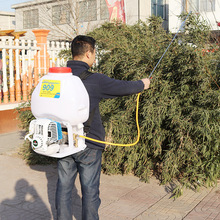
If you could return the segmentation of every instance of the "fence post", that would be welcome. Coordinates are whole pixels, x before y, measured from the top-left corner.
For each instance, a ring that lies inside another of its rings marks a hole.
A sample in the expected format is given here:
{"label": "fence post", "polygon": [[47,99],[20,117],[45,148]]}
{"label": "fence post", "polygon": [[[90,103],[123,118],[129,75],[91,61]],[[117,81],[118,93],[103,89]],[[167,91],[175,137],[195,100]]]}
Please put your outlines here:
{"label": "fence post", "polygon": [[[35,69],[34,75],[37,74],[37,77],[33,77],[36,79],[39,79],[38,75],[39,76],[41,77],[48,72],[49,68],[49,55],[47,51],[47,37],[50,30],[40,29],[36,30],[32,30],[33,34],[34,33],[37,43],[37,47],[40,47],[41,49],[35,56],[35,66],[36,64]],[[37,83],[35,79],[34,85],[36,86],[38,82]]]}
{"label": "fence post", "polygon": [[[13,50],[11,47],[9,50],[9,66],[10,82],[10,102],[15,102],[15,86],[14,71],[14,65]],[[12,47],[13,43],[13,41],[11,37],[9,40],[9,46]]]}
{"label": "fence post", "polygon": [[[32,75],[31,60],[31,52],[29,49],[27,54],[28,56],[28,71],[27,69],[28,73],[28,94],[29,92],[28,96],[29,95],[32,88],[33,80]],[[31,40],[28,40],[27,43],[28,43],[28,47],[31,47]]]}
{"label": "fence post", "polygon": [[[21,86],[20,71],[20,61],[19,52],[20,52],[18,48],[16,50],[15,48],[15,64],[16,78],[15,76],[16,80],[16,87],[15,85],[16,91],[16,101],[19,102],[21,101]],[[19,39],[15,39],[15,46],[19,47],[17,46],[19,46]]]}
{"label": "fence post", "polygon": [[[27,74],[26,70],[25,55],[25,50],[26,49],[22,49],[21,54],[22,52],[22,65],[21,70],[23,71],[21,71],[22,87],[23,101],[27,101]],[[22,38],[21,43],[23,47],[24,48],[25,46],[25,40],[23,39]]]}
{"label": "fence post", "polygon": [[[4,99],[4,103],[8,103],[8,92],[7,77],[7,69],[6,54],[6,50],[4,47],[2,50],[2,62],[3,78],[3,89]],[[3,45],[7,44],[6,43],[6,39],[4,37],[2,40]]]}

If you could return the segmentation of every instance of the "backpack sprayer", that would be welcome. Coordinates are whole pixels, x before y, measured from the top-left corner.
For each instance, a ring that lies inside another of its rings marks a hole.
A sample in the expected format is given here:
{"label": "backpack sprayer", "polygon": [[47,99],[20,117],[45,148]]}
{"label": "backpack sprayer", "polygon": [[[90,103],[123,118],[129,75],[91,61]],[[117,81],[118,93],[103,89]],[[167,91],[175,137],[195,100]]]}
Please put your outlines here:
{"label": "backpack sprayer", "polygon": [[[65,67],[54,67],[49,69],[49,73],[41,78],[38,85],[32,93],[31,104],[31,110],[36,119],[31,121],[29,128],[29,133],[24,137],[31,142],[32,149],[37,153],[52,157],[61,158],[76,153],[85,149],[86,148],[85,139],[87,139],[95,142],[107,144],[115,146],[133,146],[138,143],[140,136],[140,130],[138,120],[138,111],[140,92],[137,97],[136,111],[137,139],[133,144],[121,144],[102,141],[94,139],[84,136],[83,123],[87,121],[89,117],[89,97],[85,87],[80,78],[72,75],[71,68]],[[165,51],[149,76],[150,78],[179,32],[182,28],[191,12],[190,12],[182,23],[182,24]],[[67,136],[66,132],[62,132],[62,127],[67,127]]]}
{"label": "backpack sprayer", "polygon": [[[84,135],[83,124],[89,118],[89,97],[86,89],[80,78],[72,75],[71,68],[65,67],[54,67],[49,69],[49,73],[41,78],[38,84],[32,93],[31,102],[31,110],[36,119],[31,121],[29,128],[29,133],[24,138],[30,140],[32,148],[35,152],[43,155],[60,158],[73,154],[85,149],[86,147],[84,138],[76,137],[76,135]],[[65,135],[62,131],[62,127],[67,128],[68,135]]]}

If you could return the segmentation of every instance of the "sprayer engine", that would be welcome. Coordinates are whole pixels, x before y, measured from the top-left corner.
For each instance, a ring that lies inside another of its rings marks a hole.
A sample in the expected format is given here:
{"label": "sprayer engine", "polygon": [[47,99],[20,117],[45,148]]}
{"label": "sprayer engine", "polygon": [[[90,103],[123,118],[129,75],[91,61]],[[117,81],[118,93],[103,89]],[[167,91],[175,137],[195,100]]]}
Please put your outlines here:
{"label": "sprayer engine", "polygon": [[[53,121],[49,119],[34,119],[36,120],[32,120],[29,126],[29,133],[30,134],[26,135],[25,139],[30,139],[32,148],[34,151],[38,151],[46,153],[51,150],[54,151],[49,153],[55,153],[59,151],[59,142],[62,138],[62,131],[61,124],[58,122]],[[49,147],[53,144],[53,148]],[[31,136],[33,137],[31,139],[30,135]]]}

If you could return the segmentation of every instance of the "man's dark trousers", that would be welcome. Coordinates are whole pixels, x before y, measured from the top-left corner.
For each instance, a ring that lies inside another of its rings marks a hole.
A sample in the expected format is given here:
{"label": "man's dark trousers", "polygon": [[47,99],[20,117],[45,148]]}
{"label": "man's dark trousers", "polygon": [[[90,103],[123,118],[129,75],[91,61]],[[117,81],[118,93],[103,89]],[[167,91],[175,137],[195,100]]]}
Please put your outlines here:
{"label": "man's dark trousers", "polygon": [[56,196],[57,220],[72,220],[72,191],[78,171],[80,180],[82,193],[82,220],[99,220],[98,209],[100,205],[101,201],[99,197],[99,188],[100,180],[101,166],[102,150],[91,149],[87,147],[86,149],[82,151],[72,155],[58,160],[58,173],[59,179],[58,179]]}

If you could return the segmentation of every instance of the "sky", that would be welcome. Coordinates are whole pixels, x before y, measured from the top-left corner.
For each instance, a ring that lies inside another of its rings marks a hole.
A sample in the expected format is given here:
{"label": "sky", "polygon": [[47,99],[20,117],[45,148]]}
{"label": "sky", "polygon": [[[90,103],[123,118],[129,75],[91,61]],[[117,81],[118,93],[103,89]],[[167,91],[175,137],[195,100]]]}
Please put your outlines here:
{"label": "sky", "polygon": [[14,12],[14,9],[11,9],[11,5],[15,4],[19,4],[20,3],[30,1],[28,0],[0,0],[0,11],[3,11]]}

